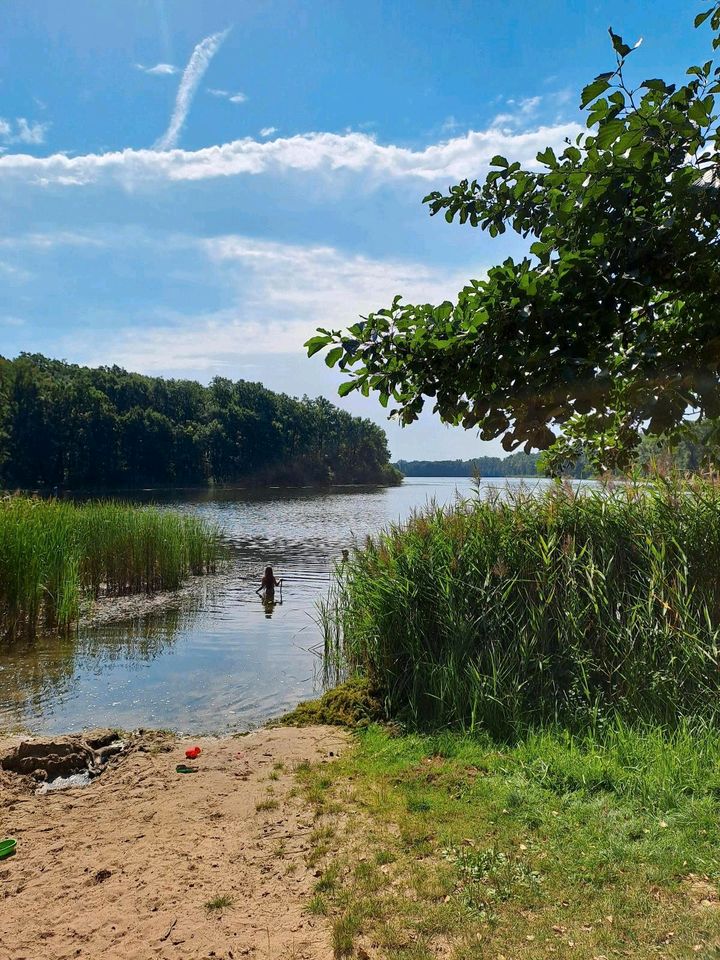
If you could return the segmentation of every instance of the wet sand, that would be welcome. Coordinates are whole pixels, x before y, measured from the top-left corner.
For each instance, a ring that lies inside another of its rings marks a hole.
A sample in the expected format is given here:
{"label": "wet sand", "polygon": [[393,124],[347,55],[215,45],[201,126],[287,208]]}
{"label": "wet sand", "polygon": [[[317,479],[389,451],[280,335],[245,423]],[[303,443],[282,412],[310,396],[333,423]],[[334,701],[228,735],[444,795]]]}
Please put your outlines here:
{"label": "wet sand", "polygon": [[[173,958],[231,960],[242,957],[328,960],[333,956],[326,921],[305,912],[316,872],[305,863],[315,816],[299,797],[292,795],[295,767],[302,761],[327,762],[348,744],[343,732],[331,727],[264,729],[243,737],[187,739],[164,734],[137,738],[124,755],[110,759],[102,775],[86,787],[35,795],[32,780],[0,770],[0,837],[17,837],[17,855],[0,862],[0,956],[5,960],[55,960],[83,957],[93,960],[137,960]],[[175,765],[186,762],[185,750],[196,744],[202,748],[195,774],[177,774]],[[215,910],[208,906],[215,898],[229,898],[231,904]],[[19,739],[0,741],[0,749]]]}

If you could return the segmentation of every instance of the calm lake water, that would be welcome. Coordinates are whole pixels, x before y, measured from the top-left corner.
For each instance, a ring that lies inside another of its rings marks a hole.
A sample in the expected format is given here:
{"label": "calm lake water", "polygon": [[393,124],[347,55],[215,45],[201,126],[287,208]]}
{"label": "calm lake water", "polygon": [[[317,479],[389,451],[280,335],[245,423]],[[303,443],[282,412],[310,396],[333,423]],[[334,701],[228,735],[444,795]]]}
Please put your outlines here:
{"label": "calm lake water", "polygon": [[[34,733],[67,732],[92,726],[163,727],[193,733],[245,731],[288,709],[319,691],[321,636],[315,620],[317,600],[327,592],[330,573],[342,550],[433,499],[442,504],[473,495],[472,481],[463,478],[409,478],[397,488],[336,488],[331,492],[306,489],[155,491],[142,492],[133,498],[196,513],[220,524],[232,548],[232,566],[228,574],[206,580],[198,593],[165,610],[86,630],[68,639],[41,640],[0,652],[0,731],[22,728]],[[266,563],[285,579],[281,603],[268,612],[255,591]],[[548,481],[485,480],[484,488],[538,488]]]}

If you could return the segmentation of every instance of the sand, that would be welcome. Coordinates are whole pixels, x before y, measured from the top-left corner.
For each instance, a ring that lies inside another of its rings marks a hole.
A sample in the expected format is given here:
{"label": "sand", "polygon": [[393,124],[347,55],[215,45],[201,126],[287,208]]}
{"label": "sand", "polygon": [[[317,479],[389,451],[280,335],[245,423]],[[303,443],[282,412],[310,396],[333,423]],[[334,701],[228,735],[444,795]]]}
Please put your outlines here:
{"label": "sand", "polygon": [[[86,787],[35,795],[32,781],[7,772],[0,775],[0,837],[17,837],[17,855],[0,862],[0,959],[9,960],[192,958],[288,958],[332,958],[326,921],[305,912],[317,871],[304,861],[314,823],[312,813],[299,797],[290,795],[295,782],[293,770],[301,760],[330,761],[348,742],[335,727],[265,729],[243,737],[184,739],[162,735],[138,740],[125,755],[111,759],[101,776]],[[185,749],[197,743],[202,749],[196,774],[176,774],[176,764],[185,761]],[[205,906],[216,897],[230,897],[233,904],[214,911]],[[277,808],[257,810],[257,805],[269,799]]]}

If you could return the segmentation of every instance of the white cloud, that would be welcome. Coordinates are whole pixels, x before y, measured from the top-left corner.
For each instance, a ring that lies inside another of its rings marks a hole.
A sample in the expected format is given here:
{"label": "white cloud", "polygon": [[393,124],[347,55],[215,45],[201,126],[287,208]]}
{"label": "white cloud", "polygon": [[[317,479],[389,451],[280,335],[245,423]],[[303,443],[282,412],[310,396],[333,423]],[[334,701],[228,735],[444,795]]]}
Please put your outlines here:
{"label": "white cloud", "polygon": [[237,93],[233,94],[229,91],[223,89],[213,88],[207,88],[207,92],[216,97],[229,99],[228,100],[233,103],[242,103],[247,101],[248,99],[247,95],[239,91]]}
{"label": "white cloud", "polygon": [[516,131],[495,127],[440,142],[418,150],[378,142],[366,134],[309,133],[267,141],[248,138],[192,151],[126,150],[70,157],[62,153],[40,158],[20,153],[0,156],[0,180],[17,177],[42,185],[90,183],[106,179],[135,187],[145,181],[168,180],[172,181],[201,180],[217,177],[294,171],[331,173],[345,171],[373,178],[379,181],[410,178],[434,181],[479,175],[492,157],[499,153],[530,167],[536,166],[536,154],[547,146],[561,148],[566,137],[573,138],[584,129],[575,122],[564,122],[527,131]]}
{"label": "white cloud", "polygon": [[45,132],[49,124],[37,122],[31,123],[27,121],[25,117],[19,117],[16,122],[17,130],[13,142],[35,145],[43,143],[45,139]]}
{"label": "white cloud", "polygon": [[127,368],[146,372],[175,371],[213,371],[243,362],[247,355],[290,353],[300,351],[317,326],[339,327],[351,323],[370,309],[387,305],[399,291],[409,300],[438,302],[457,293],[467,280],[469,268],[449,270],[415,262],[396,260],[386,261],[345,253],[333,247],[289,245],[235,235],[206,239],[173,236],[151,241],[165,248],[185,246],[195,256],[204,255],[209,262],[207,270],[208,284],[215,279],[230,286],[229,305],[215,312],[192,316],[156,315],[155,321],[143,311],[142,338],[131,325],[102,341],[102,353],[87,354],[87,344],[68,342],[65,346],[91,364],[107,362],[109,357]]}
{"label": "white cloud", "polygon": [[226,30],[207,37],[197,44],[183,73],[178,90],[175,106],[168,128],[165,133],[156,143],[156,148],[160,150],[168,150],[174,148],[185,122],[198,86],[211,61],[230,30]]}
{"label": "white cloud", "polygon": [[0,117],[0,138],[7,144],[15,144],[20,143],[28,145],[38,145],[45,142],[45,133],[50,123],[30,122],[25,117],[17,117],[14,123]]}
{"label": "white cloud", "polygon": [[440,132],[444,134],[452,134],[458,132],[456,131],[464,125],[456,119],[454,115],[449,115],[441,125],[440,128]]}
{"label": "white cloud", "polygon": [[505,112],[497,115],[493,120],[493,124],[505,128],[516,128],[524,126],[528,123],[530,119],[536,116],[543,99],[540,95],[519,100],[511,99],[505,101],[506,105],[513,109],[509,112]]}
{"label": "white cloud", "polygon": [[169,76],[179,73],[179,69],[174,65],[166,63],[159,63],[151,67],[147,67],[139,63],[135,63],[135,68],[147,74],[152,75]]}
{"label": "white cloud", "polygon": [[271,126],[261,128],[260,132],[260,136],[266,138],[271,136],[276,133],[278,128]]}
{"label": "white cloud", "polygon": [[2,261],[0,261],[0,274],[4,275],[12,281],[21,282],[26,282],[32,278],[32,274],[23,268],[13,264]]}
{"label": "white cloud", "polygon": [[43,233],[36,232],[13,236],[0,236],[0,248],[48,250],[66,246],[91,247],[100,248],[107,246],[110,238],[90,233],[83,233],[67,230]]}

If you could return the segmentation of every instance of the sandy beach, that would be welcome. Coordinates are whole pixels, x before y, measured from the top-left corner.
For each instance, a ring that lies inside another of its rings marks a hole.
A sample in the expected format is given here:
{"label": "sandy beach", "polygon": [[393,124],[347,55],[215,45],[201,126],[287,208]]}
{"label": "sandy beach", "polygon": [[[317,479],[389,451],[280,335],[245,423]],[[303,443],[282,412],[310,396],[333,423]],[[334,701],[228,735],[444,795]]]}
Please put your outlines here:
{"label": "sandy beach", "polygon": [[[0,862],[0,956],[5,960],[57,960],[82,957],[107,960],[142,960],[156,958],[321,958],[333,956],[325,919],[304,912],[316,872],[305,863],[309,837],[316,825],[314,815],[294,792],[294,770],[301,761],[330,762],[348,742],[338,728],[317,727],[264,729],[243,737],[186,739],[164,734],[138,736],[124,754],[110,759],[102,774],[88,786],[36,795],[37,784],[31,778],[0,770],[0,836],[17,838],[17,854]],[[178,774],[175,766],[186,761],[184,751],[196,745],[202,749],[193,774]],[[5,752],[23,738],[0,740],[0,751]]]}

